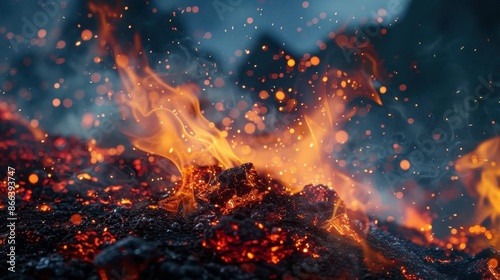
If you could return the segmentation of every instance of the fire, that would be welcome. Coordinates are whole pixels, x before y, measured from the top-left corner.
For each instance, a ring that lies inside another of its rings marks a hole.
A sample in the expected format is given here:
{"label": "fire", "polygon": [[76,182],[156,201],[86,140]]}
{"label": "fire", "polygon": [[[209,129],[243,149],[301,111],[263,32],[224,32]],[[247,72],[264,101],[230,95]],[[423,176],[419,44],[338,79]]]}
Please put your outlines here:
{"label": "fire", "polygon": [[476,222],[481,223],[488,219],[494,227],[490,230],[494,233],[489,236],[492,245],[500,246],[500,241],[498,237],[498,229],[500,225],[500,185],[499,181],[500,175],[500,136],[489,140],[482,143],[473,151],[460,158],[456,162],[455,167],[461,179],[465,184],[471,194],[479,198],[477,207],[477,211],[475,216],[477,220]]}
{"label": "fire", "polygon": [[[382,104],[379,96],[373,85],[373,77],[369,77],[363,73],[349,73],[339,70],[330,70],[322,77],[317,85],[318,91],[312,94],[316,95],[317,104],[312,106],[302,115],[293,120],[284,131],[277,131],[271,135],[260,135],[252,136],[249,142],[248,137],[242,138],[237,136],[233,144],[238,155],[246,161],[251,161],[260,169],[265,169],[270,179],[278,180],[294,192],[300,191],[303,186],[309,184],[325,184],[330,188],[334,187],[353,210],[365,210],[364,207],[379,200],[377,193],[368,186],[355,181],[335,168],[336,164],[343,166],[342,162],[333,158],[333,153],[348,141],[350,135],[339,126],[356,114],[358,108],[348,109],[348,103],[358,97],[365,97],[380,105]],[[361,197],[360,193],[371,195],[369,202]]]}
{"label": "fire", "polygon": [[49,211],[51,210],[50,206],[49,206],[45,204],[42,205],[38,208],[42,211],[47,212],[45,211]]}
{"label": "fire", "polygon": [[402,224],[408,228],[414,229],[421,233],[426,238],[425,242],[420,241],[416,236],[410,238],[414,243],[419,244],[424,246],[427,244],[431,244],[434,242],[434,238],[432,230],[432,218],[429,213],[425,212],[426,213],[421,213],[417,210],[411,207],[404,208],[404,212],[403,220]]}
{"label": "fire", "polygon": [[[166,83],[148,64],[137,35],[134,42],[134,51],[124,51],[113,35],[113,21],[121,17],[120,13],[106,6],[90,5],[91,10],[98,15],[101,23],[100,39],[102,47],[111,45],[115,58],[116,65],[126,92],[117,95],[117,102],[125,104],[129,109],[123,116],[130,121],[124,130],[136,147],[147,152],[160,155],[171,160],[182,174],[182,184],[175,195],[182,203],[185,213],[196,208],[193,197],[193,185],[189,183],[189,166],[209,166],[220,165],[226,169],[240,164],[245,161],[254,163],[258,169],[267,173],[268,180],[279,180],[293,192],[301,191],[298,187],[310,184],[326,183],[329,188],[335,187],[351,207],[358,209],[370,203],[359,198],[359,193],[377,194],[373,190],[354,181],[334,168],[334,159],[331,154],[349,139],[349,133],[338,127],[355,114],[357,108],[348,109],[348,102],[357,97],[366,97],[381,105],[380,98],[373,85],[373,80],[379,79],[381,71],[376,70],[372,76],[368,76],[362,71],[350,73],[332,68],[319,79],[318,90],[312,94],[316,95],[317,103],[301,116],[297,118],[283,131],[277,131],[272,135],[255,135],[243,137],[239,134],[229,135],[230,132],[218,130],[214,123],[206,119],[201,110],[197,87],[190,85],[174,87]],[[290,113],[298,105],[294,102],[287,102],[283,109]],[[283,91],[277,91],[276,96],[278,100],[287,101],[287,94]],[[308,63],[312,65],[319,65],[319,57],[312,57]],[[174,204],[166,203],[167,209],[178,209]],[[246,132],[255,132],[254,127],[245,127]],[[370,55],[371,68],[379,68],[373,62]]]}
{"label": "fire", "polygon": [[226,138],[227,134],[217,129],[214,123],[206,119],[202,113],[196,87],[191,85],[185,85],[181,87],[172,87],[150,68],[147,62],[146,54],[142,52],[138,36],[135,37],[135,49],[130,51],[123,50],[113,36],[113,26],[111,21],[120,17],[117,13],[107,6],[97,6],[91,2],[90,7],[92,12],[98,14],[101,25],[101,47],[110,44],[114,52],[116,65],[126,92],[118,96],[117,101],[126,104],[129,110],[124,114],[128,120],[133,119],[132,123],[123,131],[131,137],[132,143],[141,150],[162,156],[172,161],[183,175],[183,183],[176,196],[181,196],[185,208],[188,212],[194,209],[192,186],[185,183],[189,172],[184,169],[191,165],[202,166],[211,166],[219,164],[226,168],[228,168],[241,164],[240,160],[233,152]]}
{"label": "fire", "polygon": [[181,182],[182,186],[174,197],[168,197],[160,202],[161,208],[169,211],[175,213],[179,211],[180,206],[183,206],[182,212],[186,213],[196,208],[195,196],[200,197],[204,190],[208,190],[210,182],[214,179],[219,170],[218,168],[212,167],[201,168],[192,165],[185,167],[182,171],[182,178]]}
{"label": "fire", "polygon": [[43,142],[47,135],[38,127],[38,123],[30,122],[20,115],[19,113],[15,112],[17,108],[13,105],[6,102],[0,102],[0,119],[12,122],[18,124],[27,129],[36,140]]}

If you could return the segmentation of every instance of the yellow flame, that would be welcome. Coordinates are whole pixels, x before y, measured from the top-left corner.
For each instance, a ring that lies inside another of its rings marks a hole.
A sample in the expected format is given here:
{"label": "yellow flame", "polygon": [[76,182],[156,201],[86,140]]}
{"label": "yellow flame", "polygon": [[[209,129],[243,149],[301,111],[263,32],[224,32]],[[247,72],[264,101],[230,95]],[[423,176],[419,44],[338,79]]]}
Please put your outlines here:
{"label": "yellow flame", "polygon": [[[117,68],[126,91],[117,101],[125,103],[129,109],[129,115],[133,120],[124,131],[130,137],[133,144],[138,148],[144,151],[160,155],[172,161],[181,172],[188,165],[206,166],[222,164],[226,169],[242,163],[234,154],[223,133],[216,128],[214,124],[206,119],[201,112],[199,100],[196,94],[197,88],[191,84],[180,87],[173,87],[168,84],[157,74],[151,68],[148,64],[145,55],[142,51],[138,36],[135,37],[135,50],[127,52],[122,50],[113,35],[110,17],[120,17],[109,8],[90,4],[90,8],[93,12],[98,14],[101,21],[101,45],[110,44],[113,48]],[[184,195],[191,192],[184,188],[189,188],[185,183],[178,193]]]}
{"label": "yellow flame", "polygon": [[120,68],[124,73],[121,78],[130,81],[127,92],[133,92],[138,96],[143,93],[145,98],[129,98],[128,103],[133,117],[139,126],[135,129],[139,133],[129,133],[134,144],[142,150],[161,155],[173,161],[179,169],[191,164],[203,166],[208,165],[213,165],[217,162],[228,168],[240,163],[239,159],[235,156],[224,136],[216,127],[203,116],[198,99],[196,95],[194,86],[188,86],[173,88],[164,82],[147,66],[144,71],[148,76],[142,79],[136,76],[131,67]]}
{"label": "yellow flame", "polygon": [[[365,205],[379,201],[378,193],[367,186],[359,183],[335,168],[335,159],[333,155],[335,148],[339,148],[347,141],[349,136],[347,132],[340,129],[340,125],[356,113],[356,109],[351,110],[347,109],[347,103],[357,97],[365,97],[371,99],[376,103],[381,104],[380,98],[373,86],[371,78],[357,73],[350,75],[339,70],[332,70],[325,74],[318,85],[317,100],[317,105],[311,107],[309,111],[291,122],[287,128],[269,135],[237,137],[233,143],[236,153],[245,161],[251,161],[260,170],[265,170],[270,179],[278,180],[284,184],[293,192],[299,192],[303,186],[309,184],[324,184],[336,190],[351,209],[358,210],[364,210]],[[371,195],[370,200],[362,198],[367,195]],[[248,145],[250,145],[251,151],[247,153]]]}
{"label": "yellow flame", "polygon": [[[481,222],[487,219],[490,219],[495,230],[500,228],[500,143],[500,137],[495,137],[482,143],[473,151],[458,159],[455,164],[455,168],[459,174],[461,179],[467,187],[469,192],[479,198],[477,208],[476,218]],[[497,235],[490,241],[495,245],[500,245],[500,241]]]}
{"label": "yellow flame", "polygon": [[[374,197],[377,193],[371,189],[354,181],[334,168],[333,151],[347,141],[349,136],[347,132],[338,129],[339,124],[349,119],[357,110],[346,110],[348,102],[357,97],[366,97],[381,105],[380,98],[372,83],[373,79],[362,72],[348,73],[338,70],[329,70],[319,81],[316,94],[317,105],[310,107],[310,111],[291,123],[287,129],[265,136],[250,136],[243,137],[239,134],[231,138],[231,146],[227,140],[227,132],[218,130],[215,125],[206,119],[201,112],[197,88],[192,85],[173,87],[165,82],[148,64],[139,42],[139,36],[135,37],[134,51],[123,51],[113,35],[112,19],[120,19],[121,14],[109,8],[90,4],[91,10],[99,16],[102,30],[100,32],[101,46],[111,45],[115,54],[116,64],[126,91],[118,99],[130,108],[129,116],[135,121],[127,127],[125,133],[129,135],[134,145],[142,150],[163,156],[174,162],[179,170],[186,172],[186,166],[191,165],[205,166],[220,164],[227,168],[237,165],[245,161],[252,161],[258,169],[268,174],[268,179],[278,179],[293,191],[299,191],[302,186],[309,184],[326,184],[337,191],[350,207],[361,211],[368,201],[362,201],[361,194],[371,196],[369,201],[375,201]],[[184,180],[178,195],[184,196],[192,194],[192,190]],[[285,93],[281,92],[276,98],[285,98]],[[174,208],[176,203],[167,204]],[[183,174],[185,180],[187,175]]]}

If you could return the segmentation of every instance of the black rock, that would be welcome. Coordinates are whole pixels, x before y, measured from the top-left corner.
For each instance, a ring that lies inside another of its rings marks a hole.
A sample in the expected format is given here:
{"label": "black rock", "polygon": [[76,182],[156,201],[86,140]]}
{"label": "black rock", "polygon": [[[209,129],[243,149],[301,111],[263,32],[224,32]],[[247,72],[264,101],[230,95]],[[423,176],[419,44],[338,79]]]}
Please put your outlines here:
{"label": "black rock", "polygon": [[228,169],[222,172],[218,177],[219,189],[216,196],[212,198],[220,201],[225,202],[231,198],[235,195],[241,197],[249,193],[252,189],[256,189],[262,193],[265,189],[265,185],[258,175],[252,163],[246,163],[240,166]]}
{"label": "black rock", "polygon": [[100,274],[105,273],[109,279],[120,277],[125,280],[128,277],[136,278],[156,257],[156,250],[153,246],[142,239],[130,236],[106,248],[95,257],[94,261],[94,265]]}
{"label": "black rock", "polygon": [[35,268],[35,274],[38,279],[53,279],[61,276],[64,272],[64,258],[60,255],[54,254],[47,257],[44,257],[40,259]]}

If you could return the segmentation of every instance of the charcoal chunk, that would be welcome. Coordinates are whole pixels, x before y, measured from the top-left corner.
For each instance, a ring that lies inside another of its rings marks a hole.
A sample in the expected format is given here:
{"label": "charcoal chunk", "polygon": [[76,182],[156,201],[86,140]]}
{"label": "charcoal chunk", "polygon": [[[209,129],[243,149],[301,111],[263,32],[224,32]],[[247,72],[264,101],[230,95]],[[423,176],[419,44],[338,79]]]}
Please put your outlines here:
{"label": "charcoal chunk", "polygon": [[335,191],[330,189],[326,186],[322,185],[306,185],[302,191],[293,195],[291,199],[294,211],[290,212],[289,218],[298,218],[315,226],[321,226],[328,220],[332,218],[332,216],[337,216],[345,213],[346,211],[343,202]]}
{"label": "charcoal chunk", "polygon": [[240,166],[228,169],[224,171],[218,176],[217,180],[219,184],[219,190],[217,193],[217,200],[226,200],[232,197],[233,195],[242,196],[248,193],[252,189],[256,188],[260,191],[265,191],[265,185],[258,175],[257,172],[252,163],[246,163]]}
{"label": "charcoal chunk", "polygon": [[160,272],[164,279],[181,279],[183,275],[184,275],[182,270],[181,272],[180,266],[179,264],[172,262],[166,261],[161,264]]}
{"label": "charcoal chunk", "polygon": [[60,255],[54,254],[49,256],[41,258],[36,265],[35,269],[35,273],[38,279],[51,279],[62,276],[64,272],[64,258]]}
{"label": "charcoal chunk", "polygon": [[262,181],[252,163],[246,163],[238,167],[228,169],[222,172],[217,178],[217,183],[218,187],[209,195],[209,200],[211,204],[220,205],[221,212],[224,214],[228,214],[240,207],[250,207],[260,202],[267,192],[267,188],[264,182]]}
{"label": "charcoal chunk", "polygon": [[136,279],[142,271],[156,258],[156,251],[153,246],[142,239],[130,236],[106,248],[95,257],[94,261],[94,265],[101,275],[103,273],[110,279],[116,278],[119,279]]}

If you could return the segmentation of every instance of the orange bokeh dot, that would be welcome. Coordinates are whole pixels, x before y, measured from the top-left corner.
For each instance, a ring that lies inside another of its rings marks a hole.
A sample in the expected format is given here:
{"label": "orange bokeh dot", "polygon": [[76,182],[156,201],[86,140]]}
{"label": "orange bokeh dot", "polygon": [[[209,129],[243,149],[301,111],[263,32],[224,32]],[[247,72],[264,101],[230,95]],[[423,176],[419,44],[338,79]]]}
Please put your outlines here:
{"label": "orange bokeh dot", "polygon": [[59,49],[61,49],[65,47],[66,45],[65,41],[61,40],[57,42],[56,47]]}
{"label": "orange bokeh dot", "polygon": [[90,29],[86,29],[82,31],[81,36],[82,40],[87,41],[91,39],[92,37],[92,31],[88,30]]}
{"label": "orange bokeh dot", "polygon": [[35,119],[34,119],[30,121],[30,124],[31,126],[36,128],[37,126],[38,128],[39,122],[39,121]]}
{"label": "orange bokeh dot", "polygon": [[81,224],[83,220],[81,215],[79,214],[73,214],[71,217],[71,222],[76,225],[77,225]]}
{"label": "orange bokeh dot", "polygon": [[488,263],[489,267],[494,269],[497,268],[499,263],[497,259],[493,258],[489,260]]}
{"label": "orange bokeh dot", "polygon": [[221,78],[217,78],[214,80],[214,84],[215,86],[220,88],[221,87],[224,85],[224,80]]}
{"label": "orange bokeh dot", "polygon": [[346,131],[342,130],[341,130],[337,132],[336,131],[335,138],[338,143],[345,144],[348,140],[348,133]]}
{"label": "orange bokeh dot", "polygon": [[37,183],[39,179],[37,175],[35,174],[31,174],[29,177],[29,181],[31,184],[35,184]]}
{"label": "orange bokeh dot", "polygon": [[233,121],[229,118],[227,117],[223,119],[222,122],[224,126],[230,126],[232,122]]}
{"label": "orange bokeh dot", "polygon": [[59,107],[61,103],[61,102],[58,98],[54,98],[56,99],[53,99],[52,104],[54,107]]}
{"label": "orange bokeh dot", "polygon": [[104,85],[99,85],[98,87],[97,85],[96,92],[100,95],[104,95],[108,90],[106,86]]}
{"label": "orange bokeh dot", "polygon": [[44,29],[40,29],[37,34],[38,37],[40,38],[44,38],[47,34],[46,30]]}
{"label": "orange bokeh dot", "polygon": [[402,160],[400,163],[400,167],[401,169],[406,171],[407,170],[411,167],[411,165],[409,161],[405,159],[406,160]]}
{"label": "orange bokeh dot", "polygon": [[100,74],[98,73],[93,73],[91,76],[91,81],[95,83],[99,82],[101,78]]}
{"label": "orange bokeh dot", "polygon": [[276,99],[281,101],[285,99],[285,93],[283,91],[279,90],[280,91],[277,91],[275,95],[276,97]]}
{"label": "orange bokeh dot", "polygon": [[259,97],[262,99],[267,99],[269,97],[269,93],[267,91],[263,90],[259,92]]}
{"label": "orange bokeh dot", "polygon": [[384,86],[380,87],[380,90],[379,90],[381,94],[385,94],[387,92],[387,88]]}
{"label": "orange bokeh dot", "polygon": [[90,129],[94,120],[94,118],[92,114],[90,113],[85,113],[82,118],[81,125],[82,127],[86,129]]}
{"label": "orange bokeh dot", "polygon": [[244,129],[247,134],[253,134],[255,132],[256,128],[254,124],[252,123],[247,123],[244,128]]}
{"label": "orange bokeh dot", "polygon": [[314,56],[310,59],[311,65],[315,66],[319,65],[320,61],[320,59],[316,56]]}
{"label": "orange bokeh dot", "polygon": [[71,107],[73,102],[72,101],[71,99],[67,98],[65,100],[64,98],[63,105],[65,108],[69,108]]}

